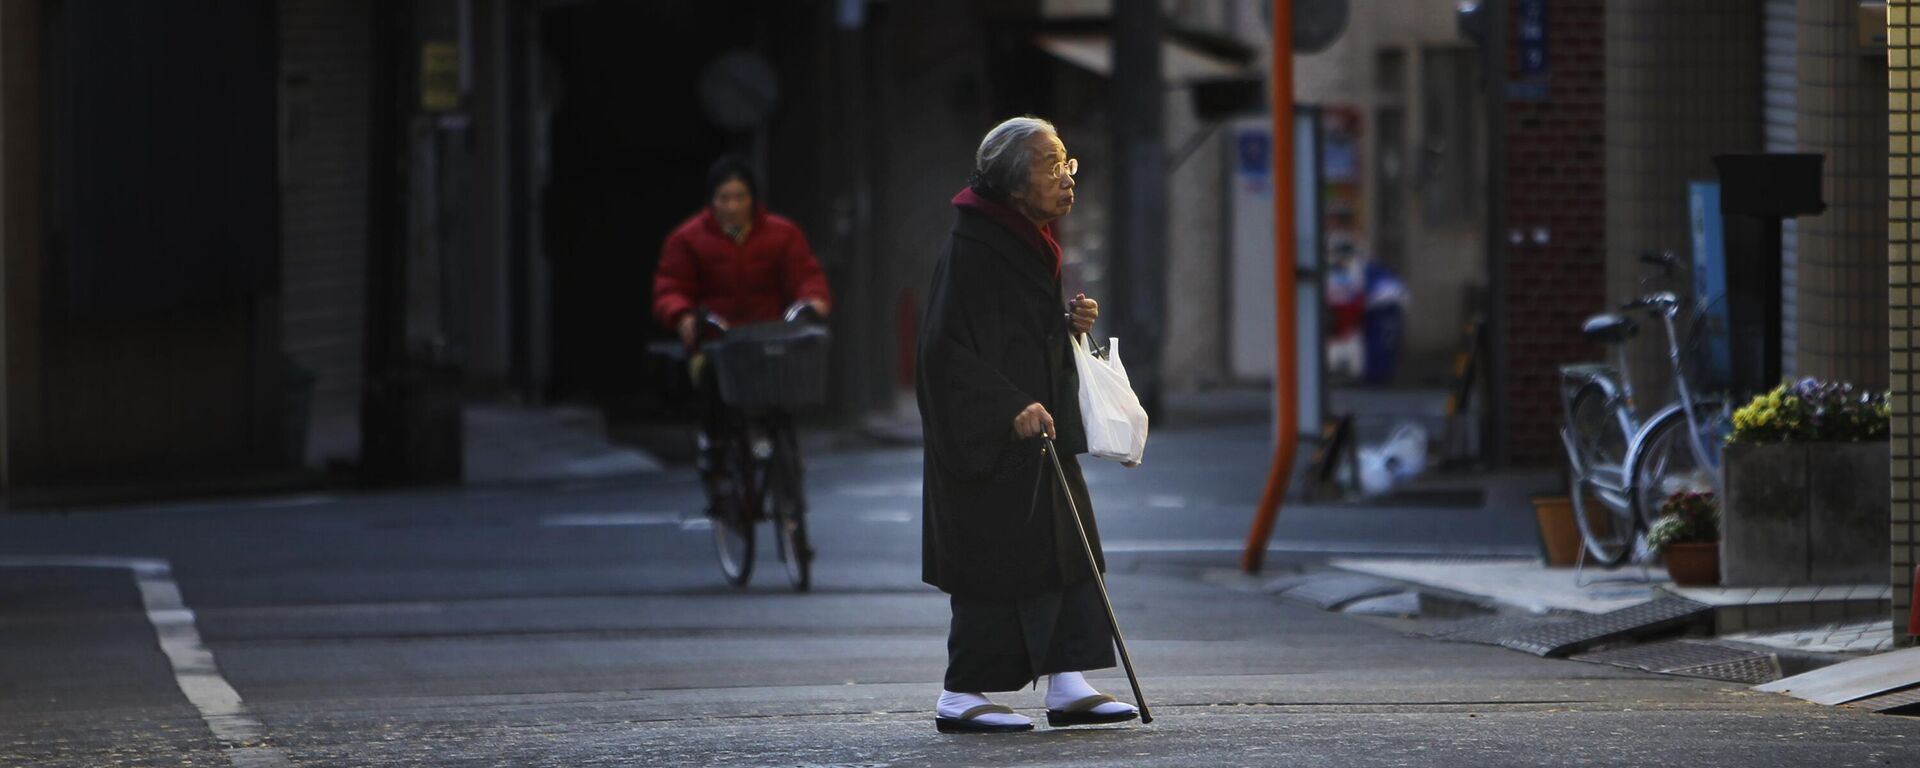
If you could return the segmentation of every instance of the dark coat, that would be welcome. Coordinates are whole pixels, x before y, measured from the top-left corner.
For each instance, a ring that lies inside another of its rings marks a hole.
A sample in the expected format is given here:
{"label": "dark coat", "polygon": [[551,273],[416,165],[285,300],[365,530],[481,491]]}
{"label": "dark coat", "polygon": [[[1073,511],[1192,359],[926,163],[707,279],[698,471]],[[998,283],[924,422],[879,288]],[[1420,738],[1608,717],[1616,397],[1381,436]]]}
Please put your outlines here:
{"label": "dark coat", "polygon": [[934,273],[918,342],[916,390],[925,436],[923,511],[923,580],[953,595],[1008,598],[1027,595],[1090,578],[1085,556],[1051,466],[1042,455],[1040,439],[1017,439],[1012,420],[1028,405],[1038,401],[1054,416],[1063,470],[1097,557],[1101,551],[1091,503],[1075,455],[1087,449],[1078,404],[1078,381],[1069,346],[1070,322],[1060,283],[1052,272],[1053,255],[1041,253],[980,211],[957,207],[957,219]]}

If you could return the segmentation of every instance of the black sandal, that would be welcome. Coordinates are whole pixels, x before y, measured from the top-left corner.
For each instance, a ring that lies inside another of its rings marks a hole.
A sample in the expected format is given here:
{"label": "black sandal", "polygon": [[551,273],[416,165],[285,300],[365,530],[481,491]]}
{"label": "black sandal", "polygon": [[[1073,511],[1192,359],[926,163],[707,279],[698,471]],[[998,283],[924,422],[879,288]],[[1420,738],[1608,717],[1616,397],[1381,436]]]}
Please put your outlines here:
{"label": "black sandal", "polygon": [[1012,708],[996,704],[981,704],[968,709],[958,717],[944,717],[936,716],[936,726],[940,733],[989,733],[1031,731],[1033,727],[1032,723],[1018,724],[989,724],[975,720],[979,715],[996,713],[1001,714],[1016,714]]}
{"label": "black sandal", "polygon": [[1053,727],[1065,727],[1083,725],[1097,725],[1118,723],[1133,720],[1138,717],[1138,709],[1130,709],[1124,712],[1106,713],[1096,713],[1091,710],[1105,703],[1119,701],[1112,696],[1105,694],[1094,694],[1082,698],[1073,702],[1063,709],[1049,709],[1047,715],[1049,725]]}

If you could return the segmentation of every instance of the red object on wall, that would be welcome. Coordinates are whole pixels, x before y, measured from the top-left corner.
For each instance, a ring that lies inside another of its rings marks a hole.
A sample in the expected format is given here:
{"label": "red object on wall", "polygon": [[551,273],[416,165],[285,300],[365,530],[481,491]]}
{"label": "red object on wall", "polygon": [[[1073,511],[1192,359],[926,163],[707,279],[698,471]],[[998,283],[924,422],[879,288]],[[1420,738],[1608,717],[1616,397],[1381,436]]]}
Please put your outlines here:
{"label": "red object on wall", "polygon": [[1916,565],[1913,580],[1913,593],[1910,598],[1910,614],[1907,632],[1908,636],[1920,636],[1920,565]]}
{"label": "red object on wall", "polygon": [[896,305],[897,325],[897,386],[902,389],[910,389],[914,387],[915,355],[917,344],[917,311],[910,292],[903,290],[900,294]]}

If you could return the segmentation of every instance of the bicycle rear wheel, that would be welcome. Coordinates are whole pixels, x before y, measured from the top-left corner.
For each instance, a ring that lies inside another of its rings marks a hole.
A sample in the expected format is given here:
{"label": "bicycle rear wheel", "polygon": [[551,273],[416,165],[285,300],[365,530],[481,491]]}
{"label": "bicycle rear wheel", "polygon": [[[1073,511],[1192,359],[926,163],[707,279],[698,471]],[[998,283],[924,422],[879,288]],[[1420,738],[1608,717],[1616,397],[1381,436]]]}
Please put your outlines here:
{"label": "bicycle rear wheel", "polygon": [[1615,407],[1614,399],[1609,390],[1597,381],[1589,381],[1579,389],[1569,405],[1569,428],[1577,454],[1574,469],[1578,473],[1591,473],[1603,467],[1621,467],[1625,463],[1632,428],[1630,416],[1622,409]]}
{"label": "bicycle rear wheel", "polygon": [[1571,498],[1574,517],[1590,560],[1603,567],[1618,566],[1633,553],[1641,528],[1632,508],[1632,500],[1623,492],[1596,484],[1592,478],[1583,477],[1576,481]]}
{"label": "bicycle rear wheel", "polygon": [[811,583],[811,565],[814,555],[807,532],[803,466],[794,433],[790,425],[783,425],[776,435],[777,456],[772,468],[766,495],[770,518],[774,523],[780,555],[794,588],[801,592],[809,591]]}

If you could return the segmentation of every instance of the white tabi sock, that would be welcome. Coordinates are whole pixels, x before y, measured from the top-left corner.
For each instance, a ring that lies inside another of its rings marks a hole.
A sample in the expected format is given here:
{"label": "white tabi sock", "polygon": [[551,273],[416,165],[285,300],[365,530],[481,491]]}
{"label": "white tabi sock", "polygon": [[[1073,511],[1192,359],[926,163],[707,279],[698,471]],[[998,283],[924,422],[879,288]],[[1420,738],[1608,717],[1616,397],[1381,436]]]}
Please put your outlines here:
{"label": "white tabi sock", "polygon": [[[966,711],[980,705],[993,703],[983,695],[978,693],[957,693],[943,690],[937,704],[936,712],[938,717],[949,718],[960,718]],[[973,722],[989,725],[1026,725],[1031,723],[1031,719],[1018,714],[996,713],[984,713],[972,718]]]}
{"label": "white tabi sock", "polygon": [[[1044,701],[1049,710],[1062,710],[1080,699],[1101,693],[1089,685],[1080,672],[1064,672],[1050,675],[1048,691]],[[1118,701],[1102,703],[1089,711],[1098,714],[1117,714],[1135,710],[1134,706]]]}

